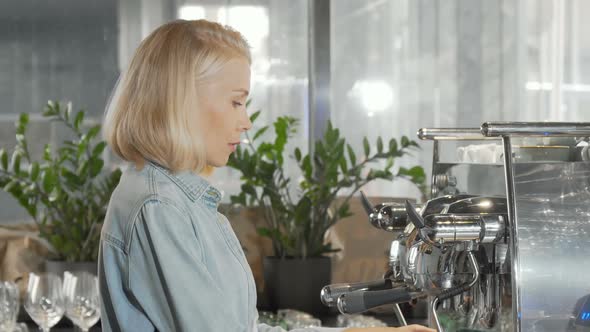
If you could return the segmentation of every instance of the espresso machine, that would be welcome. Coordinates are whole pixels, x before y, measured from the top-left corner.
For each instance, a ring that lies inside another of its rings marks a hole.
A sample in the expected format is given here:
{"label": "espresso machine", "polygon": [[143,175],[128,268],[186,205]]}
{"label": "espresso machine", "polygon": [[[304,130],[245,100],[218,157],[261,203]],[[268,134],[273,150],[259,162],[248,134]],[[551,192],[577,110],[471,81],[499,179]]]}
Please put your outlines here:
{"label": "espresso machine", "polygon": [[344,314],[358,313],[383,305],[392,305],[401,325],[407,322],[398,304],[413,301],[426,301],[429,307],[427,324],[441,331],[590,331],[590,164],[589,149],[590,123],[562,123],[486,122],[480,128],[420,129],[417,134],[420,139],[434,141],[431,199],[421,205],[410,203],[387,203],[373,206],[362,193],[361,197],[371,225],[392,233],[388,268],[382,279],[370,282],[328,285],[322,290],[321,297],[325,305],[337,307]]}

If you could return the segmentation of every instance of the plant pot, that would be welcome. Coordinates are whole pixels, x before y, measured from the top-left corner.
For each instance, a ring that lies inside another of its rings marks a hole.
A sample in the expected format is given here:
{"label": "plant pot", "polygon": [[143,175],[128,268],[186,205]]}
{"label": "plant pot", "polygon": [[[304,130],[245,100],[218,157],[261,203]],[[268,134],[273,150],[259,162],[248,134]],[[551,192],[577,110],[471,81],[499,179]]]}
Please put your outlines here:
{"label": "plant pot", "polygon": [[98,267],[97,262],[72,262],[49,260],[45,260],[45,272],[52,273],[56,274],[62,278],[65,271],[71,271],[69,272],[78,271],[85,271],[97,275],[97,269]]}
{"label": "plant pot", "polygon": [[282,259],[275,257],[264,257],[264,269],[265,291],[268,301],[271,310],[286,309],[297,309],[311,314],[315,316],[320,316],[326,314],[330,310],[321,303],[320,296],[320,292],[323,287],[331,283],[331,259],[327,257],[309,258],[305,259],[297,258],[290,258]]}

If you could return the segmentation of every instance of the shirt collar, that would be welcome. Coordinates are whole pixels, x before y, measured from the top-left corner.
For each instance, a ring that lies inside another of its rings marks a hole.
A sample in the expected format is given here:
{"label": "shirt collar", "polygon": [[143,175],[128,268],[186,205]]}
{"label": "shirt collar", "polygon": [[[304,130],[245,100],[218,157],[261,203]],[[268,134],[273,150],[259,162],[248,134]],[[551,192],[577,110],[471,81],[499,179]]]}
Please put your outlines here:
{"label": "shirt collar", "polygon": [[148,165],[158,170],[170,179],[193,201],[195,201],[202,197],[206,203],[217,207],[222,197],[222,192],[212,185],[203,177],[191,171],[182,171],[174,173],[158,163],[151,161],[147,161]]}

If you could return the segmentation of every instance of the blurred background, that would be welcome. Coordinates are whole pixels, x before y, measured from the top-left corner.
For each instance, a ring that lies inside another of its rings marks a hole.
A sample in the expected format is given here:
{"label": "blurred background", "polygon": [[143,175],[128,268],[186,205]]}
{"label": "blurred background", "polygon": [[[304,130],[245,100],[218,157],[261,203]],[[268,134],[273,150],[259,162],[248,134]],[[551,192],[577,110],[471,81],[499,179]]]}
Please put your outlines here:
{"label": "blurred background", "polygon": [[[209,19],[231,26],[243,33],[253,48],[251,111],[263,110],[256,126],[268,125],[279,115],[293,115],[301,120],[299,131],[287,150],[297,146],[306,152],[308,144],[322,132],[309,127],[329,119],[359,152],[363,135],[373,143],[378,135],[386,139],[403,135],[415,138],[416,129],[423,127],[479,126],[483,121],[590,121],[590,39],[584,37],[590,26],[582,14],[590,11],[590,2],[581,0],[497,0],[340,0],[336,1],[248,0],[241,1],[153,0],[17,0],[1,0],[0,6],[0,146],[13,147],[15,134],[14,123],[21,112],[32,113],[30,136],[32,155],[39,156],[45,143],[62,141],[61,128],[44,120],[41,114],[48,99],[72,101],[75,109],[84,108],[95,123],[100,122],[112,88],[141,40],[160,24],[175,19]],[[371,196],[419,197],[420,193],[410,183],[378,181],[365,188]],[[0,191],[0,224],[29,223],[31,219],[6,192]],[[213,180],[225,192],[224,201],[239,190],[238,176],[230,169],[218,169]],[[413,157],[403,159],[398,166],[422,165],[430,174],[432,145],[426,142]],[[320,91],[328,97],[319,102],[311,91]],[[108,162],[114,168],[120,162],[111,157]]]}

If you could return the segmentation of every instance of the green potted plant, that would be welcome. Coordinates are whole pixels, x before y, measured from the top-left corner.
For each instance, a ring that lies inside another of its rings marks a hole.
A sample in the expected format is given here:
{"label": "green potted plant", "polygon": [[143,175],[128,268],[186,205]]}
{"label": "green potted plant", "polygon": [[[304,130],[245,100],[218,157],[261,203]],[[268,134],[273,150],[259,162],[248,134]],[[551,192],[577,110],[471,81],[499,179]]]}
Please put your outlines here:
{"label": "green potted plant", "polygon": [[[314,155],[303,154],[299,148],[295,148],[292,155],[285,155],[285,147],[289,139],[296,131],[298,120],[292,117],[282,116],[273,123],[275,137],[273,141],[260,141],[260,137],[271,127],[265,126],[257,130],[252,137],[247,135],[247,144],[243,147],[239,146],[229,160],[229,166],[241,172],[241,193],[231,197],[232,204],[263,207],[266,227],[259,228],[258,233],[272,240],[274,256],[264,259],[265,288],[272,308],[288,307],[314,312],[323,311],[319,298],[319,289],[330,282],[330,259],[323,255],[339,250],[324,242],[325,232],[341,219],[350,216],[349,201],[362,186],[377,179],[393,180],[398,177],[407,179],[422,189],[426,180],[424,170],[418,166],[409,169],[400,167],[396,174],[392,172],[395,159],[402,157],[419,146],[404,136],[399,142],[392,138],[386,147],[380,136],[376,140],[376,152],[372,150],[367,138],[363,138],[363,155],[358,159],[353,149],[340,134],[339,130],[329,123],[323,138],[315,143]],[[288,158],[292,158],[301,172],[302,179],[296,184],[286,175],[285,168]],[[379,161],[386,161],[379,166],[369,168],[370,164]],[[339,194],[347,190],[344,199],[336,200]],[[259,115],[257,111],[250,117],[253,123]]]}
{"label": "green potted plant", "polygon": [[[56,121],[61,123],[72,132],[74,139],[66,140],[56,148],[46,143],[41,160],[34,160],[30,154],[26,133],[29,120],[28,114],[22,113],[16,123],[16,145],[12,152],[0,148],[0,188],[12,195],[29,214],[37,225],[41,238],[46,239],[53,251],[46,265],[46,270],[59,273],[65,269],[86,269],[95,272],[101,226],[111,194],[118,183],[121,173],[119,169],[107,172],[103,170],[104,162],[102,156],[107,144],[103,141],[95,142],[100,130],[100,125],[91,126],[87,131],[83,129],[84,111],[80,110],[73,115],[71,103],[63,108],[59,103],[49,101],[43,115],[51,121]],[[70,263],[79,263],[77,266]]]}

